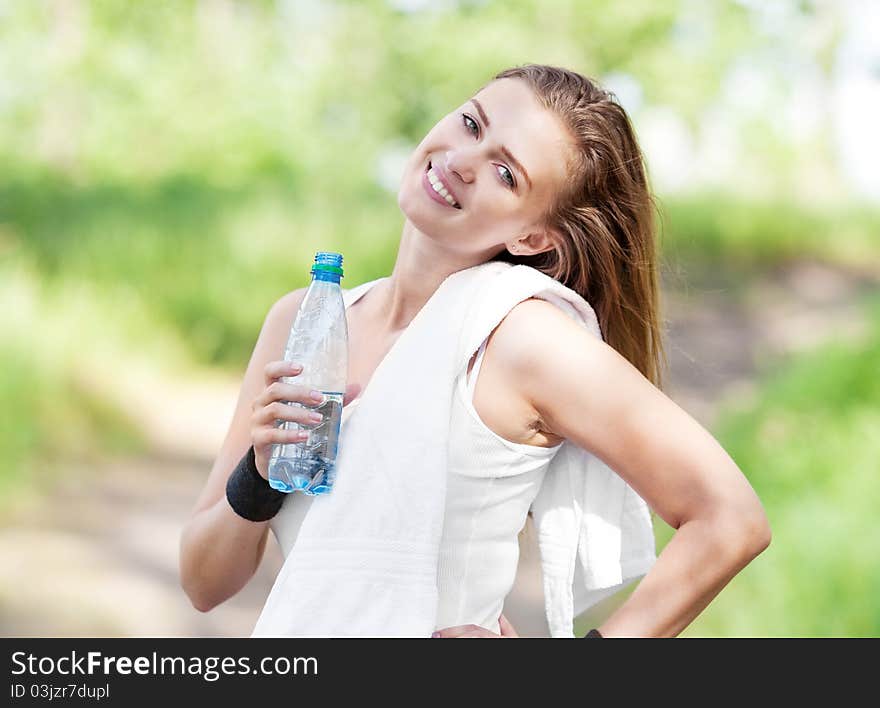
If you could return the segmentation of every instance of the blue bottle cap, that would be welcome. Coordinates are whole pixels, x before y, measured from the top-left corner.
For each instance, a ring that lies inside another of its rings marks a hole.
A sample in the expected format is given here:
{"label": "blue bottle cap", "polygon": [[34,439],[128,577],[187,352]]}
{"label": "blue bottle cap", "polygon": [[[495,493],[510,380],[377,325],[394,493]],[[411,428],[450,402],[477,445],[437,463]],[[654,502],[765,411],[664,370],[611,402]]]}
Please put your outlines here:
{"label": "blue bottle cap", "polygon": [[328,252],[318,251],[314,257],[315,262],[311,269],[311,273],[318,271],[332,272],[344,277],[342,266],[343,257],[341,253],[333,252]]}

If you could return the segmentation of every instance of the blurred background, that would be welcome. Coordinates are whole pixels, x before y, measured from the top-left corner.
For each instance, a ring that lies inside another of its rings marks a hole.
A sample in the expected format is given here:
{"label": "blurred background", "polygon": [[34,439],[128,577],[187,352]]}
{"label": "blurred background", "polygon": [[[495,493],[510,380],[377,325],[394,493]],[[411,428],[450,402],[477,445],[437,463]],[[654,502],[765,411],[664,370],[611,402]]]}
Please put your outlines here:
{"label": "blurred background", "polygon": [[[391,273],[403,221],[395,196],[403,162],[431,126],[505,67],[532,62],[566,66],[596,79],[615,92],[635,123],[662,214],[663,290],[671,372],[667,393],[719,438],[756,489],[770,517],[774,540],[680,636],[880,636],[880,528],[873,521],[880,496],[880,109],[880,6],[868,0],[815,1],[485,0],[211,0],[135,3],[118,0],[0,0],[0,563],[0,633],[6,636],[248,636],[281,562],[272,539],[259,573],[238,596],[205,615],[194,610],[178,584],[178,539],[227,429],[254,342],[269,306],[284,293],[307,284],[315,250],[338,250],[345,255],[345,288]],[[534,556],[524,548],[517,590],[509,599],[511,619],[525,637],[542,635],[541,598]],[[625,599],[628,589],[577,619],[579,636]],[[658,553],[673,532],[655,515]]]}

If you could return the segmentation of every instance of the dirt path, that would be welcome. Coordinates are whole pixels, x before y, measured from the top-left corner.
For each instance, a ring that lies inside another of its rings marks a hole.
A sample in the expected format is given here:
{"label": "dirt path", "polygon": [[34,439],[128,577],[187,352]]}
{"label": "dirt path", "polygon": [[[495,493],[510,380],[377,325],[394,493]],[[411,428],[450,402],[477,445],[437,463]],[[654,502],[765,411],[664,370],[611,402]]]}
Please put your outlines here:
{"label": "dirt path", "polygon": [[[237,398],[239,381],[212,378],[198,381],[156,380],[125,395],[139,397],[142,425],[151,443],[151,454],[137,458],[107,459],[85,470],[69,469],[56,487],[21,504],[0,530],[0,633],[4,636],[248,636],[282,562],[280,551],[271,536],[265,559],[257,574],[239,595],[205,615],[192,608],[177,581],[179,532],[208,473]],[[666,319],[671,323],[668,342],[671,371],[667,393],[704,425],[711,427],[720,405],[752,394],[758,365],[778,355],[808,348],[831,337],[859,337],[865,329],[858,298],[879,288],[877,278],[849,274],[820,264],[797,264],[751,283],[743,297],[731,297],[733,285],[691,286],[685,291],[666,288]],[[546,635],[536,552],[524,544],[516,590],[508,599],[504,609],[523,637]],[[163,404],[171,399],[175,402],[173,411]]]}

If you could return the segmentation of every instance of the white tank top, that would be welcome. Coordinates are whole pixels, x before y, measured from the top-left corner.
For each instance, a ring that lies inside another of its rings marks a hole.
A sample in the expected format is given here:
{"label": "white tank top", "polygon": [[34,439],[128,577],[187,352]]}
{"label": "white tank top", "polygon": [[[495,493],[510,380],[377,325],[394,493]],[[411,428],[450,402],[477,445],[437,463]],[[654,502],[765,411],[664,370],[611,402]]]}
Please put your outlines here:
{"label": "white tank top", "polygon": [[[548,448],[509,441],[495,433],[482,421],[473,405],[473,395],[486,346],[484,339],[469,377],[466,366],[456,379],[450,428],[449,464],[444,524],[439,556],[437,628],[473,623],[500,634],[498,618],[515,579],[519,557],[518,535],[525,525],[528,510],[539,490],[547,467],[562,444]],[[270,526],[286,558],[313,497],[295,494],[285,501],[281,511],[270,522]],[[344,292],[346,310],[379,280],[375,280]],[[343,432],[346,421],[356,412],[358,398],[343,409],[340,443],[344,444]]]}

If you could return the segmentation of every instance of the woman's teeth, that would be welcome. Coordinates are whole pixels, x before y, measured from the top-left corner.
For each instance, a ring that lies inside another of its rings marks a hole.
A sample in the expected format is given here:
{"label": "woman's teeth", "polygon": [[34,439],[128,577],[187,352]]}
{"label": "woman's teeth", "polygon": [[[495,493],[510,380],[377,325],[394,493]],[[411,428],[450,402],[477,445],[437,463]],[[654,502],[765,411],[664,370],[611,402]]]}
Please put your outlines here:
{"label": "woman's teeth", "polygon": [[452,207],[461,208],[458,204],[443,186],[441,181],[437,177],[432,168],[430,168],[427,173],[428,178],[435,192],[439,193]]}

